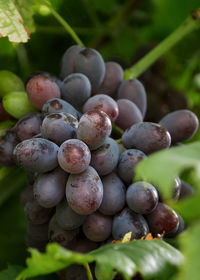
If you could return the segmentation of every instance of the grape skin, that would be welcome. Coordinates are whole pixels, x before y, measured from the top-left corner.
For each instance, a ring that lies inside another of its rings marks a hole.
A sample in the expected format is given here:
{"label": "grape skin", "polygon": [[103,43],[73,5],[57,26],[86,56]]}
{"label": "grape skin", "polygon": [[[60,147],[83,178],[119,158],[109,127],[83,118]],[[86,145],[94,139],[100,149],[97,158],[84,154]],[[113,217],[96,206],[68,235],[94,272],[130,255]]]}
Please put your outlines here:
{"label": "grape skin", "polygon": [[5,110],[2,103],[2,100],[0,100],[0,122],[7,120],[11,117],[10,116]]}
{"label": "grape skin", "polygon": [[38,74],[31,78],[26,85],[26,88],[27,94],[32,105],[39,109],[42,109],[43,105],[49,100],[53,98],[60,98],[60,90],[58,86],[55,81],[54,81],[48,77],[45,76],[47,75]]}
{"label": "grape skin", "polygon": [[103,177],[102,179],[103,187],[103,199],[99,209],[100,212],[106,215],[114,215],[118,213],[118,212],[122,210],[125,204],[125,196],[126,191],[125,187],[123,183],[117,175],[113,172],[108,175]]}
{"label": "grape skin", "polygon": [[180,194],[179,199],[184,199],[188,197],[193,196],[195,192],[193,187],[191,186],[186,182],[182,180],[181,181]]}
{"label": "grape skin", "polygon": [[80,73],[81,73],[87,76],[91,83],[92,88],[92,92],[95,92],[100,86],[103,81],[105,74],[105,66],[104,61],[100,53],[93,49],[89,48],[85,48],[79,52],[75,59],[75,72]]}
{"label": "grape skin", "polygon": [[77,174],[82,172],[86,170],[88,167],[90,163],[91,158],[91,154],[89,149],[85,143],[77,139],[72,139],[65,141],[60,147],[58,153],[58,162],[62,169],[72,174]]}
{"label": "grape skin", "polygon": [[41,131],[42,137],[51,141],[55,143],[59,146],[65,141],[72,138],[76,138],[76,133],[78,125],[78,122],[76,118],[69,114],[63,113],[54,113],[45,117],[42,123]]}
{"label": "grape skin", "polygon": [[155,123],[149,122],[141,122],[143,123],[138,123],[132,126],[124,132],[124,133],[122,137],[122,142],[125,147],[129,149],[134,148],[142,151],[146,154],[149,154],[157,151],[162,149],[169,148],[171,143],[171,138],[169,132],[163,127],[162,126]]}
{"label": "grape skin", "polygon": [[95,169],[90,166],[89,166],[87,170],[79,174],[71,174],[67,182],[66,191],[66,195],[69,206],[77,213],[81,215],[88,215],[96,211],[99,207],[102,201],[103,195],[103,186],[98,174],[95,170]]}
{"label": "grape skin", "polygon": [[149,233],[149,228],[146,221],[142,215],[134,213],[133,211],[127,208],[125,208],[121,213],[115,216],[113,220],[112,233],[114,239],[117,240],[121,239],[126,233],[131,232],[132,232],[131,239],[138,239],[145,236]]}
{"label": "grape skin", "polygon": [[117,169],[117,172],[119,176],[126,184],[130,184],[132,181],[134,177],[134,171],[136,166],[139,161],[145,158],[146,158],[146,156],[142,151],[135,149],[129,149],[123,152],[122,152],[119,158]]}
{"label": "grape skin", "polygon": [[140,110],[139,109],[134,103],[127,99],[119,99],[117,102],[119,110],[119,114],[115,122],[115,124],[121,128],[121,129],[125,130],[135,124],[143,121],[143,117]]}
{"label": "grape skin", "polygon": [[19,142],[19,141],[15,132],[16,131],[10,130],[8,130],[5,134],[0,137],[0,165],[6,166],[10,166],[15,164],[14,158],[13,156],[13,152],[16,146]]}
{"label": "grape skin", "polygon": [[49,225],[48,223],[42,224],[36,225],[38,224],[33,224],[32,222],[28,221],[27,222],[27,236],[30,238],[35,240],[36,241],[48,241],[48,225]]}
{"label": "grape skin", "polygon": [[66,101],[73,105],[75,108],[80,109],[87,100],[91,95],[91,85],[89,79],[84,75],[80,73],[76,73],[70,75],[65,78],[62,84],[61,90],[62,98]]}
{"label": "grape skin", "polygon": [[111,139],[113,138],[110,138],[106,139],[103,145],[96,150],[92,151],[91,158],[91,164],[90,164],[98,173],[100,176],[106,175],[110,173],[114,170],[117,165],[119,157],[119,149],[118,145],[115,140]]}
{"label": "grape skin", "polygon": [[40,113],[31,113],[26,115],[18,121],[15,127],[16,132],[17,136],[21,141],[29,139],[36,135],[40,133],[40,127],[42,123],[42,117]]}
{"label": "grape skin", "polygon": [[58,163],[57,158],[57,154],[59,147],[55,144],[54,143],[49,141],[49,140],[38,138],[31,138],[33,139],[25,140],[17,145],[14,150],[14,154],[15,160],[17,165],[24,168],[26,170],[34,172],[42,173],[50,171],[57,167]]}
{"label": "grape skin", "polygon": [[77,137],[80,141],[81,140],[87,144],[90,149],[90,150],[94,150],[100,147],[110,135],[111,133],[112,127],[110,119],[107,114],[101,111],[95,110],[84,113],[80,120],[79,123],[77,131]]}
{"label": "grape skin", "polygon": [[56,220],[59,226],[65,230],[71,230],[79,228],[84,222],[86,218],[86,216],[77,214],[77,213],[72,210],[69,206],[66,200],[64,200],[59,204],[57,205],[56,210]]}
{"label": "grape skin", "polygon": [[87,216],[86,220],[83,225],[83,231],[85,235],[88,239],[92,241],[97,242],[103,241],[109,238],[112,232],[112,218],[108,216],[106,216],[98,212],[96,212],[92,214],[88,216]]}
{"label": "grape skin", "polygon": [[47,208],[51,208],[55,206],[64,198],[65,194],[65,190],[67,178],[67,173],[65,173],[62,169],[58,168],[51,172],[43,174],[40,174],[36,180],[33,188],[34,196],[38,203],[43,207]]}
{"label": "grape skin", "polygon": [[83,107],[83,111],[84,113],[92,110],[99,110],[105,112],[110,118],[111,122],[113,122],[117,119],[119,112],[118,106],[114,99],[111,98],[111,97],[104,94],[98,94],[88,99],[86,103],[85,103]]}
{"label": "grape skin", "polygon": [[25,206],[25,204],[29,201],[33,200],[34,198],[33,191],[33,187],[34,186],[30,185],[28,186],[21,192],[20,197],[20,201],[23,206]]}
{"label": "grape skin", "polygon": [[127,190],[126,195],[126,200],[127,204],[131,210],[132,210],[136,213],[141,214],[148,214],[153,211],[156,207],[158,203],[159,198],[158,193],[155,187],[152,185],[146,182],[137,182],[135,183],[130,185]]}
{"label": "grape skin", "polygon": [[170,113],[160,120],[159,124],[160,124],[168,130],[171,136],[172,144],[174,144],[178,142],[182,142],[187,140],[191,138],[196,132],[198,128],[199,124],[199,122],[197,116],[192,112],[188,110],[178,110],[171,113]]}
{"label": "grape skin", "polygon": [[118,90],[118,96],[117,94],[118,99],[127,99],[135,103],[140,110],[143,116],[144,117],[146,113],[147,105],[147,100],[146,93],[145,89],[143,85],[139,80],[129,79],[130,80],[123,81],[120,86]]}

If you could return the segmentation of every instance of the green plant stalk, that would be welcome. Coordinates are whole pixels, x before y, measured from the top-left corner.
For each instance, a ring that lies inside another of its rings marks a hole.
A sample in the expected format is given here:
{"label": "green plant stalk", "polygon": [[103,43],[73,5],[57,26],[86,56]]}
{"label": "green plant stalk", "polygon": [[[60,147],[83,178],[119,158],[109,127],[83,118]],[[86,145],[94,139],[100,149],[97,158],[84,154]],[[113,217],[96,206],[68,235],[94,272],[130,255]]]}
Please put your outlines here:
{"label": "green plant stalk", "polygon": [[123,135],[124,131],[115,124],[112,124],[112,131],[116,132],[117,133],[121,136]]}
{"label": "green plant stalk", "polygon": [[78,36],[69,24],[63,19],[49,3],[45,1],[44,5],[45,4],[48,7],[52,14],[57,20],[64,28],[70,35],[78,45],[83,46],[85,45],[83,43]]}
{"label": "green plant stalk", "polygon": [[87,274],[88,280],[93,280],[93,277],[88,263],[85,263],[84,266],[86,270]]}
{"label": "green plant stalk", "polygon": [[159,58],[176,44],[188,34],[192,32],[194,30],[200,27],[200,9],[196,9],[188,18],[173,32],[156,47],[129,69],[125,70],[124,77],[125,81],[127,79],[136,78],[139,76],[148,68]]}

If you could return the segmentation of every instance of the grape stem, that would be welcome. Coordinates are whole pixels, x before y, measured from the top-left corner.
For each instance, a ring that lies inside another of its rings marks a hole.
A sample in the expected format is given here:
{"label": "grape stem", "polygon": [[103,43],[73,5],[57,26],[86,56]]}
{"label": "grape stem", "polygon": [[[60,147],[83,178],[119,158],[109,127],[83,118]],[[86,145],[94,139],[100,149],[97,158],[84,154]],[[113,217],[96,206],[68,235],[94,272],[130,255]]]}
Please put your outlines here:
{"label": "grape stem", "polygon": [[51,5],[49,2],[45,1],[44,4],[45,4],[47,8],[48,7],[52,14],[57,20],[64,28],[74,40],[78,45],[83,46],[85,45],[83,43],[71,26],[63,19]]}
{"label": "grape stem", "polygon": [[159,58],[177,43],[184,37],[195,29],[200,28],[200,9],[197,9],[173,32],[166,38],[156,47],[130,68],[126,70],[125,69],[124,77],[125,81],[127,79],[136,78],[139,76],[148,68]]}
{"label": "grape stem", "polygon": [[85,263],[84,266],[86,270],[87,274],[88,280],[93,280],[93,277],[88,263]]}
{"label": "grape stem", "polygon": [[112,131],[115,132],[121,136],[123,135],[124,131],[115,124],[112,124]]}

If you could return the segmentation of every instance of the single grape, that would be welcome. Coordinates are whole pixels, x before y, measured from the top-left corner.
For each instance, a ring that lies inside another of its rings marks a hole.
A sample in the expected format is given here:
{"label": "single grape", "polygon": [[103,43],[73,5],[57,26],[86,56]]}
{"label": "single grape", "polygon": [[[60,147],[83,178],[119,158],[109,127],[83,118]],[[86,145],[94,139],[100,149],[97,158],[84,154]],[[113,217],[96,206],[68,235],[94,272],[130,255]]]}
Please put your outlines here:
{"label": "single grape", "polygon": [[20,197],[20,201],[23,206],[25,206],[25,204],[29,201],[33,200],[34,198],[33,191],[33,187],[34,186],[30,185],[28,186],[21,192]]}
{"label": "single grape", "polygon": [[94,150],[100,147],[110,135],[111,133],[112,127],[110,119],[107,114],[101,111],[95,110],[88,112],[84,114],[83,115],[80,119],[77,131],[77,137],[80,141],[81,140],[87,144],[90,149],[90,150]]}
{"label": "single grape", "polygon": [[32,138],[34,136],[40,133],[40,126],[42,123],[42,119],[41,114],[37,113],[31,113],[26,115],[17,122],[15,129],[18,137],[21,141]]}
{"label": "single grape", "polygon": [[68,249],[76,252],[83,253],[87,253],[98,248],[98,243],[92,241],[88,239],[84,236],[80,236],[76,239],[75,239],[69,244]]}
{"label": "single grape", "polygon": [[112,233],[114,239],[116,240],[120,240],[126,233],[131,232],[131,234],[132,232],[131,239],[138,239],[147,235],[149,232],[148,224],[142,215],[134,213],[133,211],[127,208],[125,208],[121,213],[115,216],[113,220]]}
{"label": "single grape", "polygon": [[48,227],[49,223],[41,224],[33,224],[32,222],[28,221],[27,222],[27,235],[30,236],[28,237],[37,241],[48,241]]}
{"label": "single grape", "polygon": [[196,132],[198,128],[199,124],[199,122],[197,116],[192,112],[188,110],[178,110],[171,113],[170,113],[160,120],[159,124],[160,124],[168,130],[171,136],[171,138],[172,144],[185,141],[191,138]]}
{"label": "single grape", "polygon": [[55,143],[59,146],[65,141],[72,138],[76,138],[76,130],[77,132],[78,123],[77,119],[73,116],[69,114],[65,113],[53,113],[45,117],[42,123],[41,130],[42,137],[51,141]]}
{"label": "single grape", "polygon": [[137,182],[135,183],[130,185],[127,190],[126,195],[126,200],[128,207],[136,213],[141,214],[148,214],[153,211],[156,207],[158,203],[159,198],[158,193],[155,187],[152,185],[146,182]]}
{"label": "single grape", "polygon": [[9,93],[9,92],[16,91],[22,91],[24,90],[24,86],[22,81],[18,76],[11,72],[6,70],[1,70],[0,73],[0,97],[2,97]]}
{"label": "single grape", "polygon": [[103,177],[102,179],[103,187],[103,199],[99,209],[100,212],[106,215],[113,215],[117,213],[122,210],[125,204],[125,194],[126,190],[124,185],[123,183],[117,175],[113,172],[108,175]]}
{"label": "single grape", "polygon": [[135,149],[129,149],[123,152],[122,152],[119,158],[117,169],[117,172],[119,176],[125,183],[129,184],[133,181],[134,175],[134,171],[136,166],[138,162],[145,158],[146,158],[146,156],[142,151]]}
{"label": "single grape", "polygon": [[92,110],[99,110],[105,112],[110,118],[111,122],[113,122],[117,119],[119,112],[118,106],[114,99],[113,100],[110,96],[103,94],[98,94],[88,99],[86,103],[85,103],[83,107],[83,111],[84,113]]}
{"label": "single grape", "polygon": [[184,199],[188,197],[193,196],[195,192],[194,188],[186,182],[182,180],[181,181],[180,194],[179,199]]}
{"label": "single grape", "polygon": [[74,45],[72,46],[66,50],[62,58],[61,63],[61,73],[60,75],[62,79],[63,79],[70,74],[75,72],[75,59],[79,53],[80,51],[84,49],[83,47],[76,45]]}
{"label": "single grape", "polygon": [[127,99],[119,99],[117,102],[119,110],[119,114],[115,122],[115,124],[124,130],[125,130],[135,124],[143,121],[143,117],[140,110],[138,108],[134,103]]}
{"label": "single grape", "polygon": [[58,153],[58,162],[62,169],[72,174],[77,174],[82,172],[86,170],[88,167],[90,163],[91,158],[91,154],[89,149],[85,143],[77,139],[72,139],[65,141],[60,147]]}
{"label": "single grape", "polygon": [[8,130],[5,134],[0,137],[0,165],[7,166],[13,165],[15,164],[13,155],[13,151],[15,147],[19,142],[19,141],[15,132],[16,131],[10,130]]}
{"label": "single grape", "polygon": [[66,191],[66,195],[69,206],[76,212],[81,215],[87,215],[92,213],[96,211],[99,207],[102,201],[103,195],[103,186],[100,178],[97,172],[90,165],[87,170],[79,174],[71,174],[67,182]]}
{"label": "single grape", "polygon": [[24,212],[26,219],[32,223],[33,224],[38,225],[47,223],[50,219],[52,215],[53,212],[51,211],[54,209],[50,208],[45,208],[39,205],[37,201],[35,200],[31,200],[26,203],[24,208]]}
{"label": "single grape", "polygon": [[177,229],[176,227],[172,232],[171,231],[168,235],[167,233],[165,237],[169,238],[173,238],[175,237],[184,231],[185,227],[185,224],[183,218],[178,214],[177,213],[179,222]]}
{"label": "single grape", "polygon": [[143,85],[139,80],[129,79],[130,80],[123,81],[120,86],[118,90],[118,99],[127,99],[135,103],[142,113],[143,117],[144,117],[146,113],[147,103],[147,98],[145,89]]}
{"label": "single grape", "polygon": [[38,75],[41,75],[46,77],[52,80],[57,84],[60,89],[61,89],[62,81],[55,76],[47,72],[37,71],[38,72],[34,72],[28,75],[28,77],[26,79],[25,84],[25,88],[27,84],[29,81],[29,80]]}
{"label": "single grape", "polygon": [[171,138],[169,133],[165,128],[158,124],[149,122],[141,122],[143,123],[138,123],[132,126],[124,132],[124,133],[122,137],[122,142],[125,147],[129,149],[134,148],[142,151],[146,154],[149,154],[157,151],[162,149],[169,148],[171,143]]}
{"label": "single grape", "polygon": [[[174,180],[174,182],[172,190],[171,198],[175,200],[178,200],[180,195],[181,189],[181,182],[180,178],[176,176]],[[162,193],[160,191],[160,187],[157,185],[156,184],[156,188],[158,192],[159,196],[160,203],[161,202],[163,202]]]}
{"label": "single grape", "polygon": [[98,212],[96,212],[92,214],[88,216],[87,216],[86,220],[83,225],[83,231],[85,235],[88,239],[92,241],[97,242],[103,241],[110,237],[110,236],[112,232],[112,218],[109,216],[104,215]]}
{"label": "single grape", "polygon": [[158,203],[157,207],[149,214],[145,216],[149,226],[150,230],[151,233],[156,234],[163,234],[163,233],[167,234],[171,232],[177,228],[178,226],[179,221],[178,216],[174,210],[167,205],[162,203]]}
{"label": "single grape", "polygon": [[61,228],[57,222],[56,216],[54,215],[51,219],[49,223],[48,233],[48,237],[50,242],[55,242],[61,245],[62,246],[67,247],[70,242],[76,237],[79,232],[79,229],[67,230],[63,230],[65,229]]}
{"label": "single grape", "polygon": [[115,94],[123,79],[123,75],[124,75],[122,67],[117,63],[115,62],[106,62],[105,65],[106,70],[105,74],[104,79],[100,87],[95,94],[106,94],[113,97]]}
{"label": "single grape", "polygon": [[57,158],[57,153],[59,148],[57,145],[50,141],[45,139],[37,138],[31,138],[33,139],[25,140],[18,144],[15,148],[13,153],[15,158],[15,161],[18,166],[22,167],[26,170],[34,172],[42,173],[50,171],[57,167],[58,163]]}
{"label": "single grape", "polygon": [[45,117],[46,116],[53,113],[61,113],[61,112],[70,114],[74,116],[76,118],[78,117],[78,113],[74,107],[72,105],[65,101],[61,99],[57,98],[52,98],[54,99],[49,100],[43,105],[42,109],[42,113]]}
{"label": "single grape", "polygon": [[0,100],[0,122],[7,120],[11,117],[5,110],[2,103],[2,100]]}
{"label": "single grape", "polygon": [[114,170],[117,165],[119,158],[119,149],[118,145],[116,141],[109,137],[110,138],[107,138],[102,146],[101,146],[96,150],[92,151],[91,156],[91,163],[90,165],[97,171],[99,175],[106,175],[110,173]]}
{"label": "single grape", "polygon": [[79,52],[75,59],[75,72],[84,74],[88,77],[91,83],[92,88],[92,92],[93,92],[97,91],[103,81],[105,74],[105,66],[104,61],[100,53],[93,49],[89,48],[85,48]]}
{"label": "single grape", "polygon": [[47,208],[51,208],[55,206],[64,198],[65,194],[65,190],[67,178],[67,173],[62,170],[62,169],[58,168],[50,172],[42,174],[39,175],[34,184],[33,190],[35,199],[36,199],[39,204],[43,207]]}
{"label": "single grape", "polygon": [[89,79],[84,75],[80,73],[76,73],[70,75],[65,78],[62,84],[61,90],[62,98],[66,101],[73,105],[76,109],[81,109],[83,105],[91,95],[91,85]]}
{"label": "single grape", "polygon": [[86,216],[77,214],[77,213],[72,210],[69,206],[66,200],[64,200],[59,204],[57,205],[56,210],[56,220],[59,226],[65,230],[71,230],[79,228],[84,222],[86,218]]}
{"label": "single grape", "polygon": [[42,109],[43,105],[49,100],[53,98],[60,98],[60,90],[58,86],[55,81],[45,75],[39,74],[34,76],[30,79],[29,80],[26,85],[26,90],[30,101],[32,105],[33,105],[37,108]]}

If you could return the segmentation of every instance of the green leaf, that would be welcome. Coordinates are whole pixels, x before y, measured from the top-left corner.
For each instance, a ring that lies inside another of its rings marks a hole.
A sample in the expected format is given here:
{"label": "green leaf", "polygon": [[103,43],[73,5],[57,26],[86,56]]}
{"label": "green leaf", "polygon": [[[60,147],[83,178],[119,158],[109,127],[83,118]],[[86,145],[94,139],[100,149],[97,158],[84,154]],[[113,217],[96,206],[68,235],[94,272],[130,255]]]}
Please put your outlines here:
{"label": "green leaf", "polygon": [[33,17],[34,13],[33,4],[34,4],[32,0],[14,0],[14,2],[23,19],[23,20],[25,27],[28,31],[29,32],[34,32],[35,30],[34,20]]}
{"label": "green leaf", "polygon": [[0,136],[1,136],[10,128],[14,126],[15,122],[11,120],[8,120],[0,122]]}
{"label": "green leaf", "polygon": [[0,280],[11,280],[15,279],[20,272],[23,268],[24,267],[13,265],[8,265],[8,268],[1,271],[0,272]]}
{"label": "green leaf", "polygon": [[47,250],[45,253],[41,253],[34,249],[30,249],[31,257],[27,259],[27,268],[24,269],[17,278],[17,280],[30,278],[38,275],[49,274],[51,273],[69,266],[74,263],[83,264],[94,262],[96,262],[97,266],[96,275],[98,276],[97,280],[106,279],[112,279],[114,269],[121,273],[126,280],[130,279],[136,272],[140,272],[146,279],[151,279],[163,273],[167,276],[174,268],[182,263],[183,257],[179,251],[163,241],[148,240],[139,240],[129,243],[109,244],[87,254],[79,254],[65,249],[56,244],[51,244],[47,245]]}
{"label": "green leaf", "polygon": [[200,232],[200,222],[196,223],[198,224],[195,224],[186,230],[179,238],[180,243],[182,250],[183,253],[185,257],[185,261],[181,267],[180,268],[180,273],[178,279],[181,280],[189,280],[187,279],[195,280],[199,280],[199,267],[200,259],[199,255],[200,249],[200,244],[199,240]]}
{"label": "green leaf", "polygon": [[194,177],[195,175],[198,182],[200,179],[200,142],[195,142],[191,144],[187,144],[183,146],[171,148],[170,149],[157,152],[151,155],[147,158],[143,160],[137,165],[136,172],[136,179],[141,180],[147,181],[160,187],[159,188],[165,198],[170,198],[171,194],[175,177],[180,174],[185,170],[194,169]]}
{"label": "green leaf", "polygon": [[4,37],[8,36],[9,41],[18,43],[21,42],[27,42],[29,38],[29,35],[27,31],[24,26],[23,20],[14,3],[12,0],[0,0],[0,37]]}

